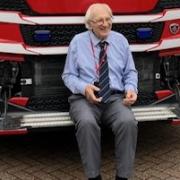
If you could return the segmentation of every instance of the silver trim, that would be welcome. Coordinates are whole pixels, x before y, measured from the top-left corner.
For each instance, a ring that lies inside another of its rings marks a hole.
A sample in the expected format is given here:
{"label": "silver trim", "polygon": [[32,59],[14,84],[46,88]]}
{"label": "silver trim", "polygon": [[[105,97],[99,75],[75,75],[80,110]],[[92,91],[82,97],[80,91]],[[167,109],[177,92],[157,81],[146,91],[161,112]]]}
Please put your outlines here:
{"label": "silver trim", "polygon": [[[33,25],[40,24],[38,25],[47,24],[83,24],[84,22],[84,16],[28,16],[24,15],[19,12],[4,11],[0,11],[0,22],[8,23],[25,24],[29,24]],[[162,12],[157,14],[143,15],[124,15],[114,16],[113,21],[115,23],[133,23],[137,22],[141,23],[150,22],[160,22],[172,20],[180,19],[180,10],[178,7],[177,9],[173,9],[165,10]]]}
{"label": "silver trim", "polygon": [[[52,47],[54,46],[48,47],[41,47],[25,46],[21,43],[14,43],[0,42],[0,52],[5,53],[23,54],[30,55],[55,55],[66,54],[68,50],[68,47],[66,46],[60,46]],[[178,39],[177,35],[176,38],[167,39],[163,39],[163,40],[157,43],[145,44],[131,44],[130,47],[131,51],[134,52],[139,52],[163,50],[168,49],[175,48],[179,48],[180,46],[180,35]]]}

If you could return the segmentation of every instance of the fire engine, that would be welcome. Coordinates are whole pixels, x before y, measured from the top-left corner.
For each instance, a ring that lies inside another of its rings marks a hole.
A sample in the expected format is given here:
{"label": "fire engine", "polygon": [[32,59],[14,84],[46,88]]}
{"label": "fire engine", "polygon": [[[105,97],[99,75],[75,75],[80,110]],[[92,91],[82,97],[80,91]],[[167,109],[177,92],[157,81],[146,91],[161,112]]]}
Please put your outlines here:
{"label": "fire engine", "polygon": [[175,124],[179,122],[180,112],[180,0],[150,0],[148,1],[140,0],[68,0],[2,0],[0,2],[0,135],[21,134],[25,134],[31,130],[36,129],[73,126],[73,123],[69,116],[69,109],[68,98],[71,93],[64,85],[61,76],[64,66],[68,45],[75,34],[86,31],[84,24],[84,15],[90,4],[101,2],[106,3],[113,9],[113,30],[121,33],[128,39],[138,73],[139,83],[138,101],[131,107],[139,123],[145,121],[172,120]]}

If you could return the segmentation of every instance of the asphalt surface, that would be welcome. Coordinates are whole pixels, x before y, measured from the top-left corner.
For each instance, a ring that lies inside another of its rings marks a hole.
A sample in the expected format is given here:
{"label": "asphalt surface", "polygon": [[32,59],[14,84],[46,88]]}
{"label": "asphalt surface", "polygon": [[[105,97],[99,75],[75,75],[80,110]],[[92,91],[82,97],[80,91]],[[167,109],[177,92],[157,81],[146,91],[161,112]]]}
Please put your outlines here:
{"label": "asphalt surface", "polygon": [[[86,179],[83,170],[81,163],[76,141],[74,134],[74,129],[68,129],[64,130],[60,129],[61,130],[50,132],[33,133],[23,136],[0,137],[0,179],[3,180],[82,180]],[[147,122],[139,124],[139,132],[135,164],[134,173],[131,179],[136,180],[180,180],[180,126],[173,126],[166,122]],[[102,138],[102,172],[103,180],[114,180],[115,170],[113,140],[112,133],[104,131]]]}

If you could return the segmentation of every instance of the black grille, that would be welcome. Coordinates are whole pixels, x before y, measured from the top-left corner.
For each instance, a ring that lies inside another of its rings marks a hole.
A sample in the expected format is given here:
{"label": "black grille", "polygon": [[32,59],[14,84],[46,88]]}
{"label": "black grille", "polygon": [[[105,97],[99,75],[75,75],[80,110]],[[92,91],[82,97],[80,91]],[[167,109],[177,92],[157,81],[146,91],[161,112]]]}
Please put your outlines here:
{"label": "black grille", "polygon": [[[164,24],[162,23],[134,23],[130,24],[113,24],[113,30],[114,30],[121,33],[128,39],[129,43],[148,43],[155,42],[160,40],[161,34],[162,33]],[[136,32],[138,28],[148,28],[146,27],[151,28],[153,33],[152,38],[141,40],[137,38]]]}
{"label": "black grille", "polygon": [[25,61],[22,65],[22,78],[31,78],[32,80],[32,85],[26,85],[22,86],[22,95],[24,96],[28,96],[30,99],[27,107],[33,110],[44,110],[51,111],[49,110],[65,111],[69,108],[68,99],[69,95],[71,94],[69,90],[65,87],[61,77],[62,72],[63,72],[65,60],[65,55],[61,55],[63,56],[27,56],[25,57]]}
{"label": "black grille", "polygon": [[[69,105],[68,100],[69,94],[65,93],[61,96],[56,96],[38,97],[31,97],[27,107],[32,110],[39,111],[53,111],[68,112],[69,110]],[[137,101],[136,102],[134,105],[135,106],[145,105],[149,105],[155,102],[157,99],[154,94],[155,93],[143,92],[139,92]]]}
{"label": "black grille", "polygon": [[[18,11],[24,13],[22,14],[31,15],[41,15],[38,13],[33,11],[28,5],[25,0],[0,0],[0,10],[14,11]],[[157,4],[150,12],[145,12],[148,13],[156,13],[161,12],[164,10],[162,9],[175,8],[179,8],[180,6],[180,1],[178,0],[160,0]],[[47,14],[42,14],[45,15]],[[121,12],[120,14],[122,14]],[[56,15],[58,15],[57,13]]]}
{"label": "black grille", "polygon": [[12,69],[10,68],[12,68],[10,63],[8,62],[4,62],[2,63],[1,61],[0,66],[0,86],[4,86],[10,84],[11,84],[12,73]]}
{"label": "black grille", "polygon": [[27,4],[26,1],[22,0],[0,0],[0,10],[14,11],[18,11],[24,14],[33,15],[37,14],[31,10]]}
{"label": "black grille", "polygon": [[31,98],[27,107],[32,110],[39,111],[45,111],[43,110],[50,111],[56,111],[65,112],[69,111],[68,95],[69,94],[65,93],[61,96],[55,96],[39,97],[31,97]]}
{"label": "black grille", "polygon": [[[69,43],[75,34],[82,32],[86,30],[84,25],[53,25],[49,26],[43,25],[35,26],[25,25],[21,25],[21,30],[26,44],[34,46],[50,46],[48,45],[55,46],[60,46],[69,45]],[[49,30],[51,33],[51,40],[48,42],[36,42],[34,39],[34,32],[37,30]]]}
{"label": "black grille", "polygon": [[[21,29],[24,39],[24,40],[27,45],[36,46],[67,46],[75,35],[86,30],[84,25],[51,25],[47,26],[43,25],[38,25],[34,26],[28,25],[21,25]],[[163,23],[135,23],[131,24],[113,24],[113,30],[120,32],[125,35],[125,36],[131,44],[132,43],[140,43],[155,42],[159,40],[160,39],[163,28]],[[153,34],[152,38],[147,39],[142,41],[137,38],[136,33],[137,28],[145,28],[143,27],[148,27],[152,28]],[[34,36],[34,34],[36,30],[49,30],[51,33],[51,39],[47,42],[39,42],[35,41]]]}
{"label": "black grille", "polygon": [[64,86],[64,84],[61,78],[61,74],[64,67],[65,57],[64,55],[62,56],[29,56],[25,57],[25,61],[24,64],[23,62],[21,67],[22,71],[22,79],[24,78],[28,78],[32,79],[32,85],[22,85],[22,95],[25,96],[39,96],[37,97],[46,96],[50,96],[54,95],[59,96],[63,96],[66,91],[67,93],[67,89]]}
{"label": "black grille", "polygon": [[138,92],[138,97],[136,103],[135,102],[134,106],[141,105],[149,105],[155,102],[156,100],[157,102],[157,98],[156,98],[154,93],[146,92]]}
{"label": "black grille", "polygon": [[139,92],[150,92],[146,94],[152,93],[158,89],[160,89],[160,79],[156,78],[156,74],[160,74],[160,64],[159,57],[157,52],[146,53],[142,53],[138,52],[139,53],[133,53],[134,60],[136,68],[138,72],[138,88]]}
{"label": "black grille", "polygon": [[[40,97],[31,97],[27,106],[29,109],[37,111],[53,111],[68,112],[69,110],[69,105],[68,100],[69,94],[67,93],[65,93],[61,96],[50,96],[44,97],[46,96]],[[149,105],[157,101],[157,99],[154,94],[155,93],[143,92],[139,92],[137,101],[136,102],[134,105],[135,106],[145,105]]]}
{"label": "black grille", "polygon": [[159,1],[155,7],[152,12],[154,13],[158,12],[156,13],[161,12],[162,12],[164,8],[165,9],[176,8],[180,8],[180,0],[163,0]]}

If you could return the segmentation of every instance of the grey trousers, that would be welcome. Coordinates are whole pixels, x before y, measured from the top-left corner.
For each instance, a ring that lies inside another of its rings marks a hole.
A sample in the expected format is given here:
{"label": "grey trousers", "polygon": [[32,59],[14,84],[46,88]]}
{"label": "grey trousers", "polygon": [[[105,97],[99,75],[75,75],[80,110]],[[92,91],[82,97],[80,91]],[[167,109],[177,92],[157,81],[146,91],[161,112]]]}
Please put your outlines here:
{"label": "grey trousers", "polygon": [[69,98],[70,108],[70,115],[75,123],[76,132],[76,136],[83,166],[84,166],[86,176],[89,178],[97,177],[100,173],[101,159],[101,125],[102,123],[106,125],[111,128],[114,135],[115,141],[115,147],[116,169],[116,174],[120,177],[129,178],[132,174],[135,155],[137,139],[137,122],[130,108],[122,104],[122,97],[119,93],[111,96],[109,101],[107,104],[103,104],[95,105],[88,102],[84,96],[80,95],[73,95]]}

